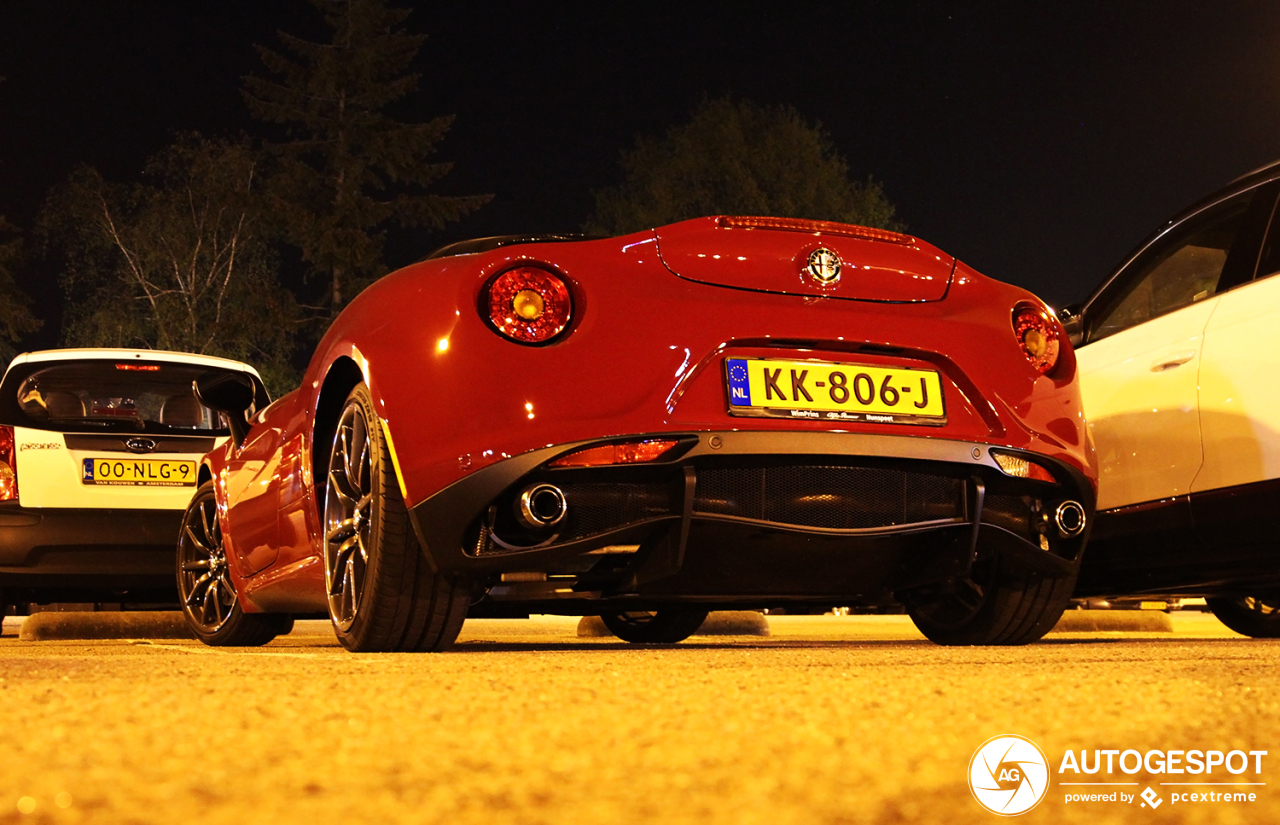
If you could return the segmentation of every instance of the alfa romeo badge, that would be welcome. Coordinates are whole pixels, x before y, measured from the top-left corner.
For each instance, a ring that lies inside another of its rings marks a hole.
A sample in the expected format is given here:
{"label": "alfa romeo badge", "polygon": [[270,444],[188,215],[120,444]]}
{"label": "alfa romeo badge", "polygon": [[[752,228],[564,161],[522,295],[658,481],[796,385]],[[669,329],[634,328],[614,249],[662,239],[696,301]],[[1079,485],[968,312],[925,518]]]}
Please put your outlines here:
{"label": "alfa romeo badge", "polygon": [[831,286],[838,282],[842,267],[841,259],[837,253],[825,247],[820,247],[808,255],[807,270],[811,278],[821,286]]}

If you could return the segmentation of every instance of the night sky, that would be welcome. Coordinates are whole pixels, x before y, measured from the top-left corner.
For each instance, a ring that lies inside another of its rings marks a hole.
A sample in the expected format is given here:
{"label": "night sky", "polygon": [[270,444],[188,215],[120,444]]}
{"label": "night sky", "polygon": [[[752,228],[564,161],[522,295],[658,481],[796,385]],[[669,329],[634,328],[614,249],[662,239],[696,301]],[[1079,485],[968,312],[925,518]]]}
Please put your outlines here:
{"label": "night sky", "polygon": [[[729,93],[765,104],[790,104],[825,128],[857,177],[876,176],[909,230],[994,277],[1027,286],[1055,305],[1081,300],[1137,243],[1174,211],[1243,173],[1280,157],[1280,3],[1182,0],[1083,2],[896,2],[789,3],[610,3],[584,14],[554,4],[418,3],[406,27],[429,35],[419,59],[422,88],[395,113],[410,121],[451,113],[458,119],[435,159],[457,164],[437,190],[447,194],[495,193],[493,203],[450,229],[396,245],[403,264],[451,240],[491,234],[578,230],[592,206],[591,190],[619,182],[618,153],[640,133],[657,134],[686,118],[701,99]],[[326,31],[303,0],[0,0],[0,161],[0,214],[28,230],[45,192],[79,162],[94,165],[110,179],[127,180],[178,131],[230,134],[255,128],[239,97],[240,76],[261,71],[252,43],[275,45],[277,28],[319,39]],[[39,298],[38,313],[56,312],[56,287],[24,283]]]}

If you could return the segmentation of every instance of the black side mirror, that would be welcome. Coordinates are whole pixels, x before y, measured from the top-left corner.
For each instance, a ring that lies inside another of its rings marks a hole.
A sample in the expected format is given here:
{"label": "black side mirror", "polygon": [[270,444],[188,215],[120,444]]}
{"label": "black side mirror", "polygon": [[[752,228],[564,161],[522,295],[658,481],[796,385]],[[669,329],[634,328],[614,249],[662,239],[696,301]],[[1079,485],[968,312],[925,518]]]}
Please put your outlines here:
{"label": "black side mirror", "polygon": [[1078,346],[1082,343],[1084,330],[1082,308],[1078,303],[1061,308],[1057,314],[1070,341],[1073,346]]}
{"label": "black side mirror", "polygon": [[219,371],[204,374],[193,381],[193,391],[200,403],[213,410],[223,413],[227,416],[232,437],[237,446],[243,443],[247,435],[248,429],[247,412],[252,409],[255,399],[255,388],[251,378],[237,373]]}

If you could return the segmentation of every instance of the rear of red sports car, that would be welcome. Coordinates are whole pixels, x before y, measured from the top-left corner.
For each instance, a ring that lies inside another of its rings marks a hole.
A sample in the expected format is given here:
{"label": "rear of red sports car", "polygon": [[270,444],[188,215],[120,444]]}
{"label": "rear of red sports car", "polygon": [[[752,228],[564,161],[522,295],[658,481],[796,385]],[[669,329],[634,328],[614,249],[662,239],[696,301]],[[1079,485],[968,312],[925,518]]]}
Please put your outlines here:
{"label": "rear of red sports car", "polygon": [[[1095,467],[1081,411],[1073,352],[1055,318],[1033,294],[986,278],[914,236],[844,225],[781,218],[702,218],[620,238],[580,241],[493,239],[462,244],[380,280],[352,303],[323,340],[299,390],[256,418],[248,435],[269,430],[282,450],[295,441],[307,471],[286,553],[251,575],[231,564],[240,609],[249,614],[303,603],[308,555],[325,569],[317,604],[326,605],[345,644],[354,649],[439,649],[451,642],[464,615],[600,614],[617,634],[635,641],[675,641],[693,631],[708,609],[903,604],[926,635],[944,644],[1023,643],[1051,628],[1070,595],[1093,509]],[[405,573],[389,573],[387,542],[404,544]],[[413,595],[392,595],[380,582],[388,576],[414,580]],[[228,544],[238,542],[235,496],[226,491]],[[397,631],[373,631],[374,617],[406,614]],[[229,467],[228,454],[210,457],[215,473]],[[405,536],[391,535],[402,511]]]}

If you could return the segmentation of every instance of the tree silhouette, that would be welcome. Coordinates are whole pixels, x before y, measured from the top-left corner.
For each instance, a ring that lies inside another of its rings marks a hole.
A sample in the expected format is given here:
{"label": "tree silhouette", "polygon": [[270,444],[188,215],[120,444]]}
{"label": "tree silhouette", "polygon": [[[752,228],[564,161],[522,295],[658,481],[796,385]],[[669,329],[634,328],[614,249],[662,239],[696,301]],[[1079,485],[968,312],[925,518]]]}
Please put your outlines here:
{"label": "tree silhouette", "polygon": [[67,299],[63,322],[64,343],[73,346],[152,348],[219,355],[254,363],[274,391],[290,388],[294,378],[290,362],[297,311],[292,296],[278,285],[275,259],[261,231],[260,201],[256,196],[258,156],[246,143],[204,139],[190,134],[149,160],[145,170],[146,183],[112,184],[91,168],[81,167],[50,194],[42,211],[39,227],[45,250],[59,269]]}
{"label": "tree silhouette", "polygon": [[670,128],[662,138],[639,136],[633,149],[622,151],[623,184],[595,192],[595,209],[584,229],[595,234],[620,234],[705,215],[734,214],[822,219],[889,229],[901,228],[880,184],[869,178],[865,183],[849,179],[848,164],[819,125],[811,125],[791,106],[768,107],[725,97],[702,102],[688,122]]}
{"label": "tree silhouette", "polygon": [[267,145],[279,162],[267,180],[267,192],[284,238],[301,251],[304,260],[330,283],[325,302],[335,314],[368,279],[384,273],[383,250],[387,225],[441,228],[485,204],[492,195],[450,197],[425,191],[451,170],[450,163],[427,162],[453,123],[453,116],[440,116],[423,123],[404,123],[391,118],[386,109],[416,90],[420,76],[409,69],[425,38],[399,30],[410,10],[386,7],[385,0],[311,0],[332,32],[330,42],[318,43],[279,31],[283,51],[257,47],[270,77],[245,76],[243,95],[254,117],[284,126],[285,140]]}
{"label": "tree silhouette", "polygon": [[[15,353],[13,345],[18,343],[23,335],[39,330],[43,323],[32,314],[30,298],[17,286],[16,274],[23,260],[22,239],[17,229],[0,214],[0,357],[7,361]],[[0,77],[0,83],[4,82],[5,77]]]}

